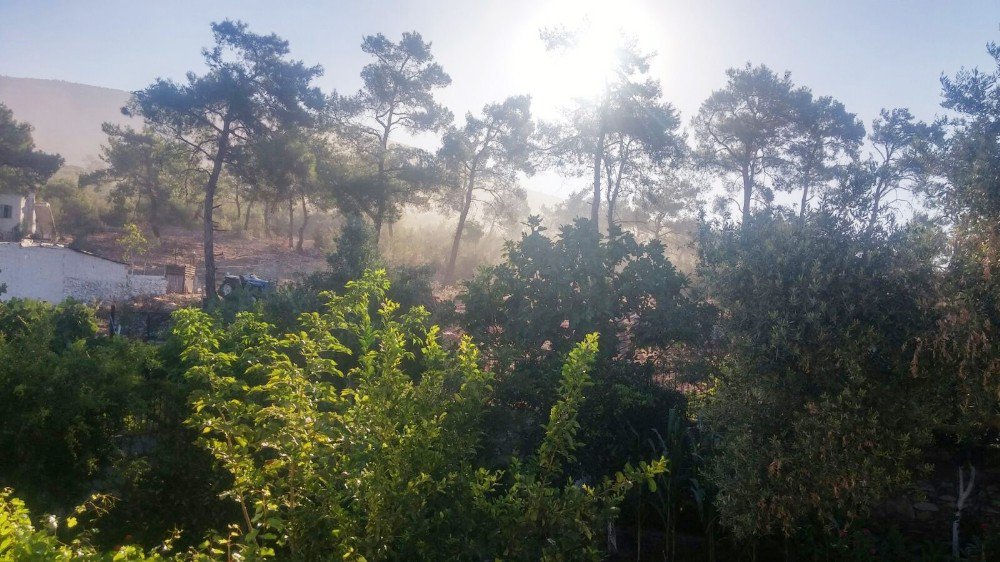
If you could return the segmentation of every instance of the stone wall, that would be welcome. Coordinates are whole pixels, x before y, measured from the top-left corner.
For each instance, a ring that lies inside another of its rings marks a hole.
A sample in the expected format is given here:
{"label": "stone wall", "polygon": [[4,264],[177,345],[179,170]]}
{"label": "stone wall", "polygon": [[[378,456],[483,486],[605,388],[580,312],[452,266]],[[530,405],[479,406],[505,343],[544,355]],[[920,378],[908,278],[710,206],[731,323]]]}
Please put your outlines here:
{"label": "stone wall", "polygon": [[[903,528],[918,531],[928,536],[941,537],[950,537],[952,523],[955,517],[959,483],[957,464],[942,462],[934,465],[932,471],[917,483],[912,491],[886,502],[877,508],[873,514],[877,520]],[[996,467],[995,463],[982,463],[977,469],[974,485],[963,507],[961,520],[963,529],[983,525],[995,528],[1000,524],[1000,470],[985,467]],[[967,484],[970,472],[967,468],[964,475]]]}
{"label": "stone wall", "polygon": [[140,275],[130,274],[127,277],[123,291],[126,297],[132,297],[167,294],[167,280],[166,276],[160,275]]}

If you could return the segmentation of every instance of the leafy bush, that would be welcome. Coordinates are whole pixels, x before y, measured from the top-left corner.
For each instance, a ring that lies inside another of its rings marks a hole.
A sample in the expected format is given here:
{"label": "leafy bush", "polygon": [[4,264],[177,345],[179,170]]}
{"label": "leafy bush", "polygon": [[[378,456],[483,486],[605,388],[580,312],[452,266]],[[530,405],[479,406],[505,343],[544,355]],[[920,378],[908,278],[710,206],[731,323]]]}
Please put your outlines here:
{"label": "leafy bush", "polygon": [[55,222],[59,234],[72,236],[75,242],[83,240],[87,236],[101,230],[106,226],[101,216],[108,207],[105,194],[97,193],[94,189],[78,187],[76,177],[60,177],[56,176],[39,191],[41,199],[51,204]]}
{"label": "leafy bush", "polygon": [[324,301],[320,295],[325,291],[342,291],[348,282],[360,278],[366,270],[387,269],[390,282],[389,296],[405,310],[421,305],[435,312],[436,302],[433,296],[431,282],[435,269],[429,265],[387,267],[379,251],[374,230],[365,220],[357,216],[349,215],[343,227],[335,250],[327,256],[328,270],[313,273],[301,282],[281,289],[274,295],[269,296],[262,309],[266,320],[274,324],[282,331],[294,329],[299,315],[306,312],[316,312],[323,308]]}
{"label": "leafy bush", "polygon": [[98,544],[119,543],[127,533],[148,546],[159,542],[175,527],[181,526],[198,534],[216,523],[225,509],[215,498],[219,475],[211,470],[210,458],[193,445],[193,433],[182,426],[186,408],[187,383],[163,364],[179,362],[165,349],[121,338],[99,338],[93,308],[70,300],[57,306],[15,299],[0,304],[0,444],[5,453],[0,458],[0,481],[16,490],[34,509],[62,513],[95,490],[116,496],[115,507],[99,523]]}
{"label": "leafy bush", "polygon": [[608,239],[601,238],[584,219],[561,228],[559,239],[549,238],[538,218],[531,218],[529,231],[517,242],[508,242],[505,262],[482,270],[459,297],[465,304],[463,327],[478,341],[482,341],[496,376],[497,402],[491,410],[493,454],[502,459],[516,452],[533,449],[541,438],[539,420],[555,391],[561,358],[583,334],[598,332],[602,351],[595,363],[595,379],[601,400],[587,404],[581,413],[585,432],[591,445],[582,450],[578,460],[587,475],[602,476],[611,459],[633,461],[648,455],[647,439],[654,437],[653,430],[665,430],[666,412],[684,402],[679,393],[668,389],[662,376],[676,374],[681,362],[658,373],[649,357],[684,356],[688,345],[702,340],[711,317],[711,310],[690,294],[687,279],[672,266],[658,242],[640,244],[629,234],[616,232]]}
{"label": "leafy bush", "polygon": [[913,478],[919,450],[936,426],[935,377],[913,367],[924,336],[934,325],[934,248],[921,243],[920,232],[903,229],[882,237],[868,233],[830,213],[820,211],[805,220],[781,215],[760,215],[744,226],[703,227],[700,237],[701,275],[722,312],[725,355],[701,416],[719,437],[708,475],[719,490],[717,505],[724,523],[742,538],[780,532],[788,536],[804,525],[828,530],[858,517],[890,493],[901,490]]}
{"label": "leafy bush", "polygon": [[273,327],[252,314],[243,314],[224,330],[207,314],[192,310],[177,312],[176,335],[185,345],[183,353],[190,377],[205,389],[194,394],[191,424],[202,431],[200,441],[234,477],[229,495],[241,506],[240,526],[246,555],[280,553],[283,559],[485,559],[600,559],[600,537],[627,489],[666,470],[662,461],[630,468],[596,486],[565,481],[562,468],[577,448],[578,415],[598,345],[594,335],[569,353],[542,442],[532,457],[515,459],[502,471],[477,466],[476,457],[481,443],[483,410],[490,399],[492,377],[478,366],[478,351],[467,337],[452,354],[438,343],[438,328],[426,326],[427,312],[418,307],[400,315],[398,305],[385,297],[390,286],[383,271],[347,284],[344,296],[328,296],[324,311],[303,314],[297,331],[277,337]]}

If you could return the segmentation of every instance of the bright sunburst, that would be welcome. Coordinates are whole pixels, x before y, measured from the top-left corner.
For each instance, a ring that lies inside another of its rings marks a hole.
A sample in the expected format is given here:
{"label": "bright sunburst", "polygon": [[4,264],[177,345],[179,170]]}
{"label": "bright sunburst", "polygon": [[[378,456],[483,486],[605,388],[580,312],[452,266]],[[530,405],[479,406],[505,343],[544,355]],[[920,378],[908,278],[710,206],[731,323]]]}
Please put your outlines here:
{"label": "bright sunburst", "polygon": [[561,49],[546,52],[540,41],[521,49],[518,55],[531,82],[532,93],[538,103],[543,106],[562,104],[572,98],[589,97],[600,93],[616,64],[616,53],[625,38],[636,39],[641,46],[650,36],[650,17],[637,1],[625,1],[613,3],[596,0],[573,1],[567,0],[556,0],[540,8],[537,16],[532,23],[538,28],[563,28],[575,35],[573,43]]}

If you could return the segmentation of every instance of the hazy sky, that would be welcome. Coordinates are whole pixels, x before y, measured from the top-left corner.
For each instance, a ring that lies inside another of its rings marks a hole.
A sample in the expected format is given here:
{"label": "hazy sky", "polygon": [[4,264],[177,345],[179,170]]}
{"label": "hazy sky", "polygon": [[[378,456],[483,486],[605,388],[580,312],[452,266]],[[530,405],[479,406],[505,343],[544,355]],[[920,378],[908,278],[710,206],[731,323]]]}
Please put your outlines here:
{"label": "hazy sky", "polygon": [[246,21],[256,32],[274,32],[290,41],[293,56],[326,69],[318,84],[325,90],[354,91],[360,84],[358,73],[367,60],[359,48],[362,36],[380,31],[392,38],[409,29],[421,32],[454,82],[439,97],[459,115],[511,94],[532,93],[539,114],[550,117],[568,94],[586,86],[567,83],[567,71],[576,67],[545,52],[537,35],[540,26],[577,21],[586,14],[598,25],[623,27],[635,34],[643,47],[658,52],[652,70],[663,82],[666,98],[679,107],[685,126],[704,98],[724,83],[724,69],[752,62],[790,71],[796,84],[809,86],[818,95],[833,95],[868,123],[882,107],[908,106],[919,118],[931,118],[939,109],[940,76],[966,66],[991,67],[984,44],[1000,39],[1000,0],[952,1],[756,1],[586,0],[295,1],[168,1],[122,0],[106,1],[0,0],[0,74],[19,77],[52,78],[127,90],[142,88],[158,76],[181,79],[186,71],[201,69],[200,48],[211,43],[210,23],[227,17]]}

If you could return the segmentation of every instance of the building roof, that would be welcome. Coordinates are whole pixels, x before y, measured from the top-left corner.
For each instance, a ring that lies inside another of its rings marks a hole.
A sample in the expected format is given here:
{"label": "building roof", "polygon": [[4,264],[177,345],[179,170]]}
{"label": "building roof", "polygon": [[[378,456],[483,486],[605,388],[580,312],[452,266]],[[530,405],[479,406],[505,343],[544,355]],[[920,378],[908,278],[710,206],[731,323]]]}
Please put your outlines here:
{"label": "building roof", "polygon": [[126,262],[109,258],[80,249],[61,244],[37,241],[26,238],[18,242],[0,242],[5,245],[17,244],[24,248],[31,247],[50,249],[60,249],[67,250],[93,257],[127,266],[130,265]]}

